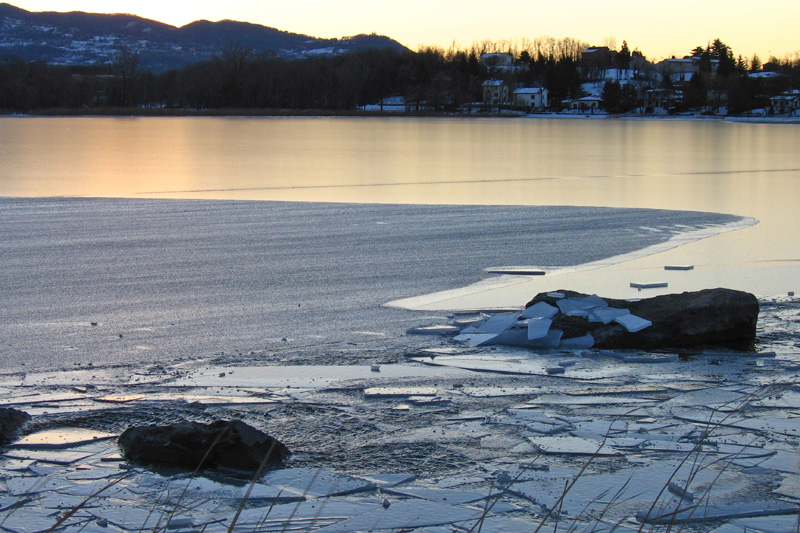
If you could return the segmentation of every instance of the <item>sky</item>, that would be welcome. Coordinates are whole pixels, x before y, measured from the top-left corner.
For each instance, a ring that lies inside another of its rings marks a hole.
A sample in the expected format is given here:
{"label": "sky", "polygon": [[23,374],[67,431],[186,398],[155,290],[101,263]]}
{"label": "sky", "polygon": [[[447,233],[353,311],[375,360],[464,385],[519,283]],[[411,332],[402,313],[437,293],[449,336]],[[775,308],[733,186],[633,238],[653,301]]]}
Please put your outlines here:
{"label": "sky", "polygon": [[507,0],[495,3],[482,0],[405,0],[401,2],[383,2],[379,0],[290,0],[266,2],[262,0],[196,0],[192,2],[173,2],[162,0],[4,0],[16,6],[31,11],[82,11],[104,13],[130,13],[178,26],[202,19],[215,21],[229,19],[260,24],[291,32],[321,37],[340,37],[373,32],[391,37],[414,50],[423,45],[468,47],[474,42],[488,39],[493,41],[531,39],[542,36],[571,37],[596,45],[626,41],[631,50],[638,49],[652,60],[689,54],[696,46],[705,46],[718,37],[738,55],[749,59],[757,53],[763,62],[773,55],[781,59],[800,50],[800,2],[796,0],[731,0],[716,2],[692,0],[574,0],[562,3],[549,0]]}

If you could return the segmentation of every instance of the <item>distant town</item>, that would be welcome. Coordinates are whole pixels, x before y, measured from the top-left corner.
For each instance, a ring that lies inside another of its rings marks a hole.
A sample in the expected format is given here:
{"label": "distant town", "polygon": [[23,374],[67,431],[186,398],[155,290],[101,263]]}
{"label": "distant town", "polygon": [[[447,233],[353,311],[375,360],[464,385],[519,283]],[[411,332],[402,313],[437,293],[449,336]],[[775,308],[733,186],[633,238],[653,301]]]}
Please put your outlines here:
{"label": "distant town", "polygon": [[127,113],[150,114],[229,113],[351,113],[480,115],[561,114],[669,116],[674,115],[800,117],[800,52],[786,58],[743,58],[717,37],[681,56],[650,62],[643,52],[612,41],[597,47],[573,38],[542,37],[515,42],[478,41],[467,49],[427,47],[412,51],[385,36],[363,35],[337,40],[322,40],[249,24],[226,21],[218,23],[203,21],[176,28],[130,15],[33,13],[0,3],[0,113]]}

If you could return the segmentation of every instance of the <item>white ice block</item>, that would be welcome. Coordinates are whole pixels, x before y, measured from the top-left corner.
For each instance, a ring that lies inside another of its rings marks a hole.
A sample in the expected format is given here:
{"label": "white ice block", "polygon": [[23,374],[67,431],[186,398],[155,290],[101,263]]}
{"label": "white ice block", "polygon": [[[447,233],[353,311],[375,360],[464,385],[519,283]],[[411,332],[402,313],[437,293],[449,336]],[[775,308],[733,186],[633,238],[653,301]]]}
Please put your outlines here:
{"label": "white ice block", "polygon": [[552,324],[552,320],[548,318],[533,318],[528,321],[527,337],[528,341],[542,338],[546,336]]}
{"label": "white ice block", "polygon": [[607,324],[615,320],[616,318],[630,313],[629,309],[623,309],[607,307],[600,307],[589,310],[589,322],[600,322],[604,324]]}
{"label": "white ice block", "polygon": [[545,302],[537,302],[537,303],[525,309],[520,316],[523,318],[544,318],[548,319],[553,317],[559,312],[558,308],[548,304]]}
{"label": "white ice block", "polygon": [[652,325],[651,321],[629,313],[618,317],[613,320],[624,327],[625,327],[628,332],[638,332]]}

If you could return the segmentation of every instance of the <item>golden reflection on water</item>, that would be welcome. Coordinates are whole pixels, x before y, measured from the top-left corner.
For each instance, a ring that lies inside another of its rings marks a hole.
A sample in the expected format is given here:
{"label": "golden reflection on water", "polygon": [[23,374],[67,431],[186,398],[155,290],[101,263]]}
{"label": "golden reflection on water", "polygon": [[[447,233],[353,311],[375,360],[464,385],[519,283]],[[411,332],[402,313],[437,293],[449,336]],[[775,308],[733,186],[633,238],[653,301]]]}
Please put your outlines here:
{"label": "golden reflection on water", "polygon": [[793,125],[737,123],[718,121],[583,119],[339,118],[58,118],[0,117],[0,196],[67,196],[183,198],[354,202],[556,205],[586,205],[701,210],[752,216],[771,226],[772,236],[797,241],[794,230],[799,223],[796,202],[800,195],[800,127]]}

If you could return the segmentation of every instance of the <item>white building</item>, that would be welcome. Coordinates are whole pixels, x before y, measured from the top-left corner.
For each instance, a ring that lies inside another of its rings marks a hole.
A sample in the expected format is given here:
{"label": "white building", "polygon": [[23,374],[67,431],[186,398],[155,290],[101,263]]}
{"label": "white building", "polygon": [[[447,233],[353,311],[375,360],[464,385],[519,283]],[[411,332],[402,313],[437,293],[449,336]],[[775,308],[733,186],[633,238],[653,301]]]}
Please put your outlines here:
{"label": "white building", "polygon": [[542,110],[548,107],[548,92],[546,88],[538,87],[531,87],[529,88],[518,88],[513,91],[513,102],[516,107],[524,108],[531,111],[538,110]]}

